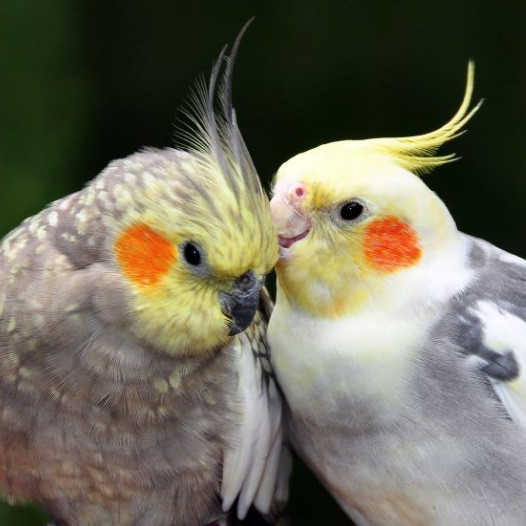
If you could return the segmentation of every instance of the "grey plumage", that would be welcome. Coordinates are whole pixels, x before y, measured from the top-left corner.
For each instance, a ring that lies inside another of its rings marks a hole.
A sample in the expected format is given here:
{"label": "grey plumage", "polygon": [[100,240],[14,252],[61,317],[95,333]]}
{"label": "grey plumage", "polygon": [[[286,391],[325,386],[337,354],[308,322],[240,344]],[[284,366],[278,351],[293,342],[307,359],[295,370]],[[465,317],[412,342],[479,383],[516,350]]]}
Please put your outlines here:
{"label": "grey plumage", "polygon": [[[510,413],[509,399],[501,398],[506,382],[515,380],[526,386],[526,339],[521,347],[514,349],[512,341],[501,350],[492,348],[484,340],[485,328],[480,312],[480,302],[490,302],[503,316],[511,312],[526,332],[526,263],[481,240],[464,236],[468,249],[468,266],[474,269],[473,277],[463,289],[443,303],[434,305],[434,321],[418,353],[403,372],[402,384],[409,390],[405,396],[397,396],[390,409],[392,418],[387,419],[366,399],[361,403],[356,398],[352,406],[339,403],[336,397],[325,414],[308,414],[286,407],[287,433],[297,450],[359,526],[401,524],[415,526],[443,525],[468,526],[522,526],[526,520],[526,431],[523,425],[525,405]],[[369,521],[360,515],[362,508],[375,508],[375,520]],[[508,378],[498,369],[503,357],[508,363]],[[349,493],[342,493],[341,480],[348,480],[347,490],[353,488],[352,500]],[[349,363],[342,367],[342,373],[352,381]],[[511,335],[503,333],[503,341]]]}
{"label": "grey plumage", "polygon": [[[266,198],[254,181],[258,174],[246,170],[248,152],[224,159],[223,153],[238,150],[242,139],[236,124],[227,115],[226,136],[208,113],[202,118],[210,127],[196,130],[204,147],[200,151],[147,150],[113,162],[83,190],[57,201],[10,233],[0,244],[0,488],[10,499],[27,498],[39,503],[60,526],[199,526],[225,517],[227,505],[239,494],[241,517],[255,497],[262,512],[270,511],[275,488],[276,465],[266,474],[267,460],[279,458],[279,396],[261,361],[267,353],[266,328],[270,299],[263,290],[252,323],[232,339],[230,329],[243,330],[250,321],[244,296],[235,287],[240,277],[249,276],[250,293],[257,291],[276,260],[277,250]],[[190,243],[199,259],[186,260],[185,247]],[[243,307],[243,326],[238,328],[235,307]],[[234,298],[226,308],[220,301],[222,292]],[[210,97],[214,97],[217,66],[210,87]]]}

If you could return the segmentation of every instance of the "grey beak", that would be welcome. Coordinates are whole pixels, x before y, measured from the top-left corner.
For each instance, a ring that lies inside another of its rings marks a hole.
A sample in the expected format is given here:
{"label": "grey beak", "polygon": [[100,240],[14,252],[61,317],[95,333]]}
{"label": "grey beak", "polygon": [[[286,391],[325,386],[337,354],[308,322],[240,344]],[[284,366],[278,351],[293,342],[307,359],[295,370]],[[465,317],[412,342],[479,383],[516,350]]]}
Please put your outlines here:
{"label": "grey beak", "polygon": [[241,332],[247,328],[253,320],[259,300],[259,294],[263,283],[255,277],[252,271],[247,271],[235,280],[232,292],[219,292],[219,298],[222,311],[231,321],[229,335],[235,335]]}

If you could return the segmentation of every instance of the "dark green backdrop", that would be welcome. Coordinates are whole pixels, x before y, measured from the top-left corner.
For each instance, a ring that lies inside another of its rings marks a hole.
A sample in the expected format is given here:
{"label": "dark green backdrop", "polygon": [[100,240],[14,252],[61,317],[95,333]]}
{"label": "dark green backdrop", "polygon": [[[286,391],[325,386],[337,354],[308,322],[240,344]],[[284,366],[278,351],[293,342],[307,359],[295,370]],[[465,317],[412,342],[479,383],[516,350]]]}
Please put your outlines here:
{"label": "dark green backdrop", "polygon": [[[519,1],[441,0],[431,1],[239,0],[147,1],[1,0],[0,9],[0,235],[54,199],[78,189],[114,158],[126,155],[144,146],[172,146],[177,109],[200,72],[208,73],[222,45],[233,40],[243,23],[254,14],[256,19],[245,38],[236,65],[234,97],[240,124],[260,174],[267,182],[281,162],[298,152],[329,140],[422,133],[440,126],[452,115],[461,99],[468,58],[476,60],[476,98],[485,97],[486,103],[469,126],[469,132],[443,151],[460,153],[464,159],[428,175],[425,180],[446,201],[460,228],[526,257],[526,166],[523,144],[526,139],[526,3]],[[349,524],[301,467],[293,479],[292,517],[294,525]],[[0,526],[44,524],[44,518],[0,508]]]}

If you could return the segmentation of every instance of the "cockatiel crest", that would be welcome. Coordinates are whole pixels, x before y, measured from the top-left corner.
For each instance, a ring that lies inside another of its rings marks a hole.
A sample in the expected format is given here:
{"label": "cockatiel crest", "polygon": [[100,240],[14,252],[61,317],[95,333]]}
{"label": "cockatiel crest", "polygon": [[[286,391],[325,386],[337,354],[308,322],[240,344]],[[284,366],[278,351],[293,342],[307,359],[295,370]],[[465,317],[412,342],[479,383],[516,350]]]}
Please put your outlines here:
{"label": "cockatiel crest", "polygon": [[415,174],[427,173],[434,168],[456,159],[454,154],[435,156],[437,149],[445,143],[457,137],[463,133],[462,129],[465,125],[480,108],[482,101],[470,109],[470,104],[472,97],[474,85],[474,62],[469,62],[468,67],[466,87],[463,100],[455,115],[444,125],[436,130],[425,134],[399,138],[382,138],[359,141],[352,141],[359,147],[358,142],[366,149],[385,155],[396,162],[403,168]]}

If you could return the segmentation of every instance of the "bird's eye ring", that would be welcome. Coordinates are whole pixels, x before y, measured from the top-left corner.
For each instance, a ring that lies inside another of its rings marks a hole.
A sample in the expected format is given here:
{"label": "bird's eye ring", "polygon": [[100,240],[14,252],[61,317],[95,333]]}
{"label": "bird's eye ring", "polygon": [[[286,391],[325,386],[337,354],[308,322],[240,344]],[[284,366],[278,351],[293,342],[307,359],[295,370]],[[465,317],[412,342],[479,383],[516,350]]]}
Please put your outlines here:
{"label": "bird's eye ring", "polygon": [[340,212],[340,217],[345,221],[351,221],[356,219],[361,216],[364,211],[364,206],[358,201],[353,200],[346,203],[341,207]]}
{"label": "bird's eye ring", "polygon": [[186,242],[184,246],[183,252],[184,258],[189,265],[196,266],[200,264],[202,259],[200,251],[196,246],[196,245],[190,242]]}

